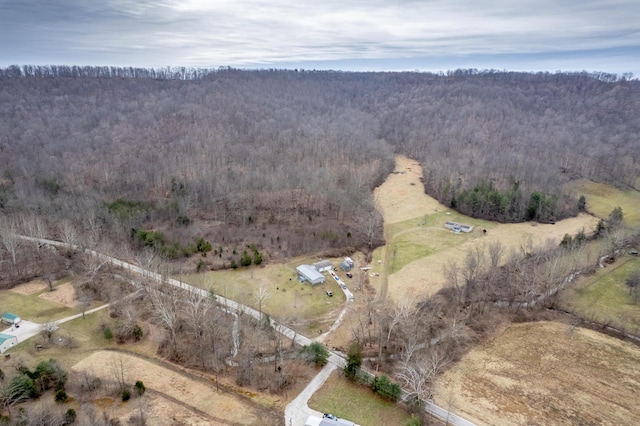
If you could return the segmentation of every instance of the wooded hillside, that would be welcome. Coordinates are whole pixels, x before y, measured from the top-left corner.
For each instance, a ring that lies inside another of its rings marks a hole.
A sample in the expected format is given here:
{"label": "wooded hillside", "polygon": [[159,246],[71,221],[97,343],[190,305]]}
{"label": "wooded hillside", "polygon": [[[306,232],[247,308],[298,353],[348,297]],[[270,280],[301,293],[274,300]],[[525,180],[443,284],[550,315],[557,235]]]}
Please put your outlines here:
{"label": "wooded hillside", "polygon": [[149,70],[58,67],[14,67],[0,71],[0,208],[6,217],[27,213],[45,218],[53,234],[61,234],[63,221],[83,230],[98,227],[125,241],[140,229],[163,229],[171,239],[185,243],[202,234],[216,247],[253,243],[273,257],[338,248],[377,245],[383,236],[380,218],[374,207],[372,191],[393,168],[393,155],[398,152],[422,162],[425,190],[440,201],[470,215],[502,221],[555,220],[577,213],[579,195],[565,191],[563,185],[571,179],[586,178],[621,186],[633,186],[640,173],[640,82],[609,75],[581,74],[540,74],[458,71],[443,75],[419,73],[360,73],[224,69],[208,72],[153,72]]}

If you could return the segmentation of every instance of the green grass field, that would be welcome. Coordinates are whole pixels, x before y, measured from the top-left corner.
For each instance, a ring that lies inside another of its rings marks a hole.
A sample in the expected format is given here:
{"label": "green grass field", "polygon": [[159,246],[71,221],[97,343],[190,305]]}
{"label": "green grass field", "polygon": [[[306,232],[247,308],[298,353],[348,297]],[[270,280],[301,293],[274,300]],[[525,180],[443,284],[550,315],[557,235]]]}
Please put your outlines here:
{"label": "green grass field", "polygon": [[309,407],[320,412],[334,414],[338,417],[348,419],[362,426],[395,425],[405,425],[411,418],[409,414],[398,405],[380,398],[370,388],[352,383],[341,375],[334,373],[321,388],[311,398],[308,403]]}
{"label": "green grass field", "polygon": [[0,293],[0,310],[3,312],[7,311],[15,313],[25,320],[39,323],[63,318],[78,313],[78,311],[61,305],[57,303],[37,297],[41,292],[29,295],[23,295],[7,290],[2,290]]}
{"label": "green grass field", "polygon": [[[298,331],[312,335],[317,334],[320,329],[327,328],[333,323],[345,301],[342,291],[336,282],[327,274],[325,283],[315,286],[300,283],[297,278],[295,266],[305,263],[309,264],[317,261],[317,259],[303,258],[284,264],[276,264],[259,267],[254,266],[232,270],[225,270],[179,276],[175,278],[244,304],[259,310],[257,296],[261,286],[269,295],[262,302],[262,311],[289,324]],[[329,298],[325,292],[330,289],[335,296]]]}
{"label": "green grass field", "polygon": [[584,279],[574,288],[566,292],[562,299],[567,308],[574,310],[580,315],[587,319],[593,319],[599,322],[608,323],[615,327],[621,327],[635,334],[640,334],[640,303],[634,304],[625,281],[631,272],[640,269],[640,258],[633,256],[626,255],[614,263],[596,272],[593,276]]}
{"label": "green grass field", "polygon": [[[463,244],[467,241],[475,238],[482,229],[492,229],[497,224],[486,221],[471,218],[452,212],[448,215],[444,212],[437,213],[392,224],[388,228],[388,235],[393,237],[388,249],[392,250],[390,259],[391,263],[389,273],[394,273],[415,260],[426,257],[445,249]],[[462,233],[457,234],[443,227],[446,221],[452,221],[471,225],[476,228],[472,234]]]}
{"label": "green grass field", "polygon": [[587,181],[581,181],[576,183],[571,183],[571,189],[577,196],[584,195],[587,202],[587,209],[598,217],[607,218],[613,209],[619,206],[623,211],[625,225],[631,228],[640,228],[640,192],[636,190],[621,190],[608,185]]}

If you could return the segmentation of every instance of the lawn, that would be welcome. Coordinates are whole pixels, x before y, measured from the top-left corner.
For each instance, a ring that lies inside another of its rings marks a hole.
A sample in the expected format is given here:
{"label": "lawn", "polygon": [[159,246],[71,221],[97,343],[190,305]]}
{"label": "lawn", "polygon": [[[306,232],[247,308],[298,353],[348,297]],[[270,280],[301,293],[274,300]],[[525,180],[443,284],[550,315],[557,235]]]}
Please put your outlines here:
{"label": "lawn", "polygon": [[[257,297],[261,287],[267,294],[261,305],[262,311],[285,322],[302,333],[317,334],[319,329],[328,328],[336,319],[345,302],[342,291],[336,282],[326,273],[326,283],[314,286],[298,281],[295,266],[306,263],[310,264],[318,261],[318,259],[306,258],[298,258],[286,264],[277,264],[208,272],[174,277],[191,284],[257,309],[261,308]],[[330,289],[335,296],[329,298],[325,292]],[[337,260],[333,259],[334,264],[338,264]]]}
{"label": "lawn", "polygon": [[115,346],[113,342],[105,339],[100,326],[102,322],[109,322],[108,310],[104,310],[86,316],[85,319],[80,318],[61,324],[59,328],[53,335],[53,343],[59,337],[73,336],[74,346],[70,348],[59,346],[54,343],[46,344],[44,349],[35,351],[35,343],[42,343],[42,337],[35,336],[12,349],[12,354],[18,354],[21,361],[28,365],[35,365],[39,362],[53,358],[59,361],[63,367],[69,368],[74,364],[87,356],[87,354],[100,349]]}
{"label": "lawn", "polygon": [[566,291],[562,296],[562,303],[569,310],[574,310],[582,317],[595,320],[599,322],[608,323],[615,327],[621,327],[635,334],[640,334],[640,304],[634,304],[625,282],[630,273],[640,269],[640,258],[634,256],[626,255],[605,268],[598,270],[594,275],[581,278],[574,287]]}
{"label": "lawn", "polygon": [[60,319],[78,313],[79,311],[39,297],[40,292],[28,295],[20,294],[10,290],[2,290],[0,293],[0,311],[4,312],[8,311],[17,314],[24,320],[40,323],[52,320]]}
{"label": "lawn", "polygon": [[623,190],[607,185],[590,181],[578,181],[570,184],[570,188],[577,196],[584,195],[587,202],[586,206],[589,211],[598,216],[606,219],[614,208],[621,207],[623,212],[625,224],[631,228],[636,228],[640,227],[640,197],[640,191],[634,190]]}
{"label": "lawn", "polygon": [[339,417],[347,419],[363,426],[392,425],[404,425],[411,419],[410,415],[397,404],[384,400],[375,394],[370,388],[352,383],[338,372],[331,375],[322,387],[311,398],[308,403],[309,407],[320,412],[334,414]]}

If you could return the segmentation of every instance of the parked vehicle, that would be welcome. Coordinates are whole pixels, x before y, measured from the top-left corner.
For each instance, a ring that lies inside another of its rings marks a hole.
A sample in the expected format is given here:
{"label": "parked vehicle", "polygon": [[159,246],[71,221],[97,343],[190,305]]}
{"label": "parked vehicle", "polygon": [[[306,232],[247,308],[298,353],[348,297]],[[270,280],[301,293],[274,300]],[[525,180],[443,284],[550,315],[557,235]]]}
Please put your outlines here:
{"label": "parked vehicle", "polygon": [[346,276],[351,279],[352,277],[353,279],[353,275],[350,273],[346,273]]}

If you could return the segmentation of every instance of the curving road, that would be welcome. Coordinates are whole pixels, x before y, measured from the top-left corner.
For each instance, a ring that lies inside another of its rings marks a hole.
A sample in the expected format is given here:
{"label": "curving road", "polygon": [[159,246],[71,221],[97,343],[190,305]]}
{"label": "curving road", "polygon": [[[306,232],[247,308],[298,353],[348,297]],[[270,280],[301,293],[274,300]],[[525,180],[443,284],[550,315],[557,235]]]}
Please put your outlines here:
{"label": "curving road", "polygon": [[[58,241],[15,235],[18,239],[65,248],[69,248],[90,254],[101,260],[159,282],[163,282],[185,290],[208,296],[209,292],[182,282],[145,269],[127,262],[88,249]],[[334,351],[330,351],[329,361],[328,365],[333,365],[333,367],[325,366],[305,389],[301,395],[295,399],[296,404],[287,406],[285,410],[285,420],[287,426],[304,426],[310,409],[305,405],[309,398],[326,380],[333,369],[345,367],[346,361],[344,356]],[[454,426],[474,426],[474,424],[452,413],[447,410],[427,401],[426,406],[426,411]],[[303,346],[309,346],[313,340],[271,319],[271,324],[276,331]],[[228,309],[243,313],[260,320],[262,315],[257,310],[220,296],[216,295],[217,300]],[[373,374],[364,370],[367,375],[374,376]],[[105,305],[95,309],[105,308]],[[403,398],[407,395],[403,392]],[[286,418],[288,412],[290,417]]]}

